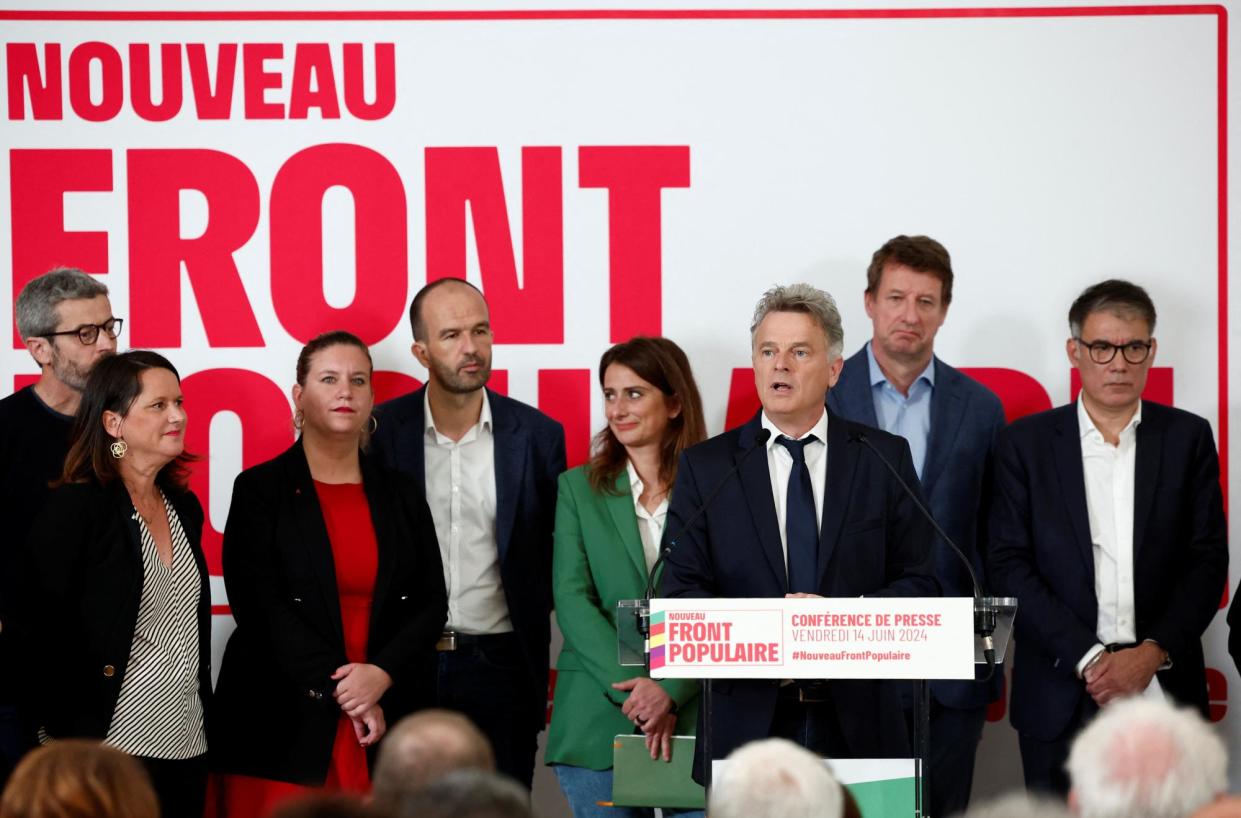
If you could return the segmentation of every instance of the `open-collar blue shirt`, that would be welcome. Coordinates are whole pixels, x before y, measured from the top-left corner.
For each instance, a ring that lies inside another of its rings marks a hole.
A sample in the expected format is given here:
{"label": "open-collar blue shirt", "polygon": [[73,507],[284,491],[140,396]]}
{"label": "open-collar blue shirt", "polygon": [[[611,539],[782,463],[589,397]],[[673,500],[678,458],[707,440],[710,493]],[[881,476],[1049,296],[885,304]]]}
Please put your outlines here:
{"label": "open-collar blue shirt", "polygon": [[885,431],[905,438],[909,443],[915,470],[921,480],[925,462],[930,432],[932,395],[935,385],[933,358],[911,386],[907,397],[889,382],[877,363],[870,341],[866,346],[872,397],[879,426]]}

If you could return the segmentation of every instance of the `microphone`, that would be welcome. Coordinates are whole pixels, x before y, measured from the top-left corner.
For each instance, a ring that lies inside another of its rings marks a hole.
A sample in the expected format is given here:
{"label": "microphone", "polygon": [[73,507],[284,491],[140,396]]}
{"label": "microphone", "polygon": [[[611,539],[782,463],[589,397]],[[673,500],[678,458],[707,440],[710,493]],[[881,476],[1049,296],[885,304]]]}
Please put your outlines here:
{"label": "microphone", "polygon": [[867,437],[864,432],[855,430],[849,433],[848,439],[850,443],[860,443],[873,453],[891,474],[909,498],[966,567],[972,584],[974,601],[974,622],[976,634],[982,637],[985,658],[988,670],[987,676],[978,681],[990,681],[995,671],[995,651],[992,635],[996,626],[997,613],[993,605],[987,602],[971,562],[953,540],[942,528],[895,467]]}
{"label": "microphone", "polygon": [[[688,529],[709,507],[712,502],[725,485],[737,472],[748,457],[755,451],[763,447],[771,437],[771,430],[762,427],[756,435],[753,444],[739,457],[734,465],[716,485],[695,511],[682,525],[673,537],[667,538],[667,544],[663,546],[649,573],[645,594],[645,599],[649,606],[649,601],[655,594],[655,579],[659,569],[675,547],[678,540]],[[643,621],[641,628],[644,635],[649,634],[649,622]]]}

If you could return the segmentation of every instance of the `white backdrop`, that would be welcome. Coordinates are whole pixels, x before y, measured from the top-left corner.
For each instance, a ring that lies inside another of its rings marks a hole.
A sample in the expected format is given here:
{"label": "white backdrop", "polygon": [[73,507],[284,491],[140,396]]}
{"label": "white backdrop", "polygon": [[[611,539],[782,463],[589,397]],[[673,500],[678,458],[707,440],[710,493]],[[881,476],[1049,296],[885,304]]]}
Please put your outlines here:
{"label": "white backdrop", "polygon": [[[1105,276],[1128,277],[1148,287],[1158,306],[1162,397],[1210,419],[1224,451],[1227,420],[1239,415],[1226,390],[1228,367],[1226,218],[1227,9],[1220,6],[939,10],[926,3],[775,12],[751,5],[649,4],[649,13],[591,13],[586,5],[376,3],[374,15],[311,0],[261,5],[270,15],[222,13],[221,6],[129,4],[78,14],[49,3],[0,4],[6,169],[0,178],[0,273],[0,334],[11,334],[12,290],[53,263],[77,264],[102,275],[126,324],[122,345],[161,347],[182,370],[205,464],[198,481],[215,531],[223,528],[234,474],[290,441],[287,398],[296,352],[310,334],[340,325],[369,336],[378,368],[420,378],[403,313],[411,294],[430,277],[461,272],[485,289],[497,315],[496,367],[508,370],[508,391],[567,422],[571,459],[603,422],[592,371],[606,346],[633,331],[661,331],[686,347],[703,391],[711,432],[723,430],[734,370],[749,364],[747,324],[754,300],[771,283],[808,280],[838,296],[850,353],[870,335],[860,296],[870,252],[895,233],[928,233],[950,248],[957,274],[954,301],[936,351],[958,367],[1014,369],[1000,394],[1013,410],[1021,382],[1056,405],[1070,399],[1065,312],[1076,292]],[[1235,753],[1241,734],[1231,701],[1241,681],[1227,656],[1222,613],[1207,637],[1217,715]],[[155,104],[161,99],[160,45],[173,44],[183,102],[165,122],[152,115],[130,46],[150,46]],[[1005,720],[988,726],[976,789],[990,792],[1020,782],[1015,742]],[[36,370],[25,351],[10,343],[0,350],[0,394]],[[220,92],[229,47],[237,43],[233,93]],[[196,107],[195,82],[205,76],[220,100]],[[346,52],[360,43],[363,83]],[[539,802],[559,810],[545,779]],[[392,69],[376,68],[391,43]],[[287,117],[309,99],[306,118]],[[750,404],[734,393],[734,413]]]}

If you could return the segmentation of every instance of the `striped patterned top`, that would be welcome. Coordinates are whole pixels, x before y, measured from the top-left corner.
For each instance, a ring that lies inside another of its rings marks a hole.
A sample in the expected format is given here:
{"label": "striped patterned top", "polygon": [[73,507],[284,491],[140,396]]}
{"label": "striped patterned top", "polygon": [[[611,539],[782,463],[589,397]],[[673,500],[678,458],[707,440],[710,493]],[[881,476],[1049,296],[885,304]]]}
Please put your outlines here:
{"label": "striped patterned top", "polygon": [[160,560],[152,534],[136,510],[133,516],[140,526],[143,566],[143,585],[136,627],[126,671],[105,742],[132,755],[160,759],[188,759],[204,754],[207,750],[202,703],[199,693],[199,654],[197,613],[201,590],[198,568],[178,517],[171,503],[163,496],[171,534],[173,555],[171,568]]}

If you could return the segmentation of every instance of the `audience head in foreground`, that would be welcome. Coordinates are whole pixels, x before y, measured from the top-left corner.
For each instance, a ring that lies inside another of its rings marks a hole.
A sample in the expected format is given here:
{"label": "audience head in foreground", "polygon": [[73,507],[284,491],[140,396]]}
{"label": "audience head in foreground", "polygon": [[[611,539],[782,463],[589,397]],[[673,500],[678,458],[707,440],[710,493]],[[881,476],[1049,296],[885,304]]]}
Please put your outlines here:
{"label": "audience head in foreground", "polygon": [[840,818],[844,813],[845,798],[842,787],[822,760],[812,753],[788,740],[773,738],[751,742],[729,755],[727,767],[717,776],[710,794],[708,811],[712,818]]}
{"label": "audience head in foreground", "polygon": [[92,741],[69,739],[48,744],[28,754],[16,768],[0,798],[0,817],[5,818],[160,818],[159,806],[148,777],[139,762],[122,752]]}
{"label": "audience head in foreground", "polygon": [[1070,818],[1070,814],[1065,808],[1062,802],[1029,794],[1024,791],[1010,794],[972,806],[964,813],[959,814],[961,818]]}
{"label": "audience head in foreground", "polygon": [[490,772],[495,770],[495,758],[487,737],[466,717],[459,712],[437,709],[427,709],[406,717],[390,730],[380,749],[373,776],[374,801],[392,808],[402,805],[408,797],[444,775],[457,770],[472,769]]}
{"label": "audience head in foreground", "polygon": [[513,779],[503,774],[475,769],[461,769],[441,776],[417,791],[406,796],[393,810],[401,818],[535,818],[530,803],[530,793]]}
{"label": "audience head in foreground", "polygon": [[1147,698],[1131,698],[1105,708],[1075,740],[1066,763],[1072,788],[1068,800],[1072,811],[1083,818],[1187,818],[1223,793],[1227,785],[1227,761],[1225,745],[1213,729],[1196,713]]}

